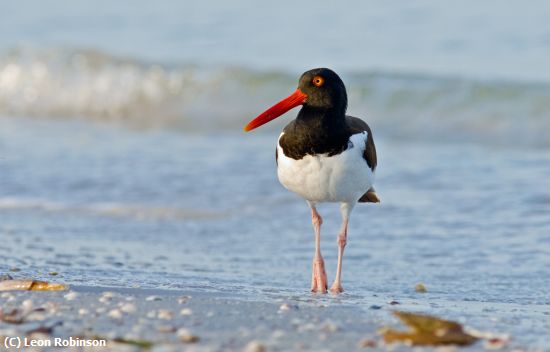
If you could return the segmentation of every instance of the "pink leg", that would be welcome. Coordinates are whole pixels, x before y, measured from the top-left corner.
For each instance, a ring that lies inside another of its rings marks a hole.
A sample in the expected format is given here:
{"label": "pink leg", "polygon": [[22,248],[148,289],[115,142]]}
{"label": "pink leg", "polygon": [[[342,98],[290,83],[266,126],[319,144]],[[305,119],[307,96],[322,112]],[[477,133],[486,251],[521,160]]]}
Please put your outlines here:
{"label": "pink leg", "polygon": [[312,276],[311,291],[319,293],[327,293],[327,280],[324,265],[324,261],[321,254],[320,245],[320,230],[322,223],[322,219],[315,207],[315,205],[310,203],[312,218],[313,227],[315,232],[315,253],[313,261]]}
{"label": "pink leg", "polygon": [[340,293],[344,291],[341,285],[341,278],[342,264],[344,249],[347,243],[347,235],[349,216],[353,207],[354,206],[344,202],[341,206],[341,211],[343,219],[342,226],[339,233],[337,242],[338,244],[338,256],[337,271],[335,279],[331,287],[330,292],[334,294]]}

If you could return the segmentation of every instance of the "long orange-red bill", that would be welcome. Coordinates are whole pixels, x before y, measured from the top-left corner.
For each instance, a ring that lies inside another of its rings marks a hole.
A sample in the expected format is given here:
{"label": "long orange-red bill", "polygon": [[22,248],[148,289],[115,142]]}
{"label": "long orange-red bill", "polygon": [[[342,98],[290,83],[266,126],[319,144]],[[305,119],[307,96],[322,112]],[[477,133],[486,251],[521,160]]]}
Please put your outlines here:
{"label": "long orange-red bill", "polygon": [[251,121],[244,127],[244,131],[248,132],[280,116],[291,109],[297,106],[305,103],[307,98],[307,94],[303,93],[298,88],[293,94],[279,102],[261,114]]}

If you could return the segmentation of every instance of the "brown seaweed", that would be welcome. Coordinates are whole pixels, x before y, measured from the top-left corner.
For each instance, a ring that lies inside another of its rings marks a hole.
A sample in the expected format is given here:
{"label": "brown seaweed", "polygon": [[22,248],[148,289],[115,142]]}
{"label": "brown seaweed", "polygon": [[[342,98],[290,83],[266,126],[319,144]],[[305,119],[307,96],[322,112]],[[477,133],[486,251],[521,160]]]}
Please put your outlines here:
{"label": "brown seaweed", "polygon": [[382,337],[386,343],[402,343],[414,346],[429,346],[452,345],[466,346],[476,342],[478,338],[467,333],[463,329],[462,325],[456,322],[442,319],[427,315],[407,312],[395,311],[394,314],[411,329],[408,331],[399,331],[391,329],[385,329],[382,333]]}
{"label": "brown seaweed", "polygon": [[51,283],[44,281],[24,279],[19,279],[17,280],[8,280],[0,281],[0,291],[52,291],[67,290],[68,286],[63,284]]}

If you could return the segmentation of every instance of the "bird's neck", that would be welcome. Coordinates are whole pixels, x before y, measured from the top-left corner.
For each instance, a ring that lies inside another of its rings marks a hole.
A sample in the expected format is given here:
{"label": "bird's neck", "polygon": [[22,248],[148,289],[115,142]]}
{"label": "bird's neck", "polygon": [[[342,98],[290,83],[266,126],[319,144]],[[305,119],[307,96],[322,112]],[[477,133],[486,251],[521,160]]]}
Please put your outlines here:
{"label": "bird's neck", "polygon": [[284,133],[279,142],[286,156],[295,159],[300,159],[306,155],[324,154],[333,155],[339,154],[347,148],[350,134],[346,124],[345,112],[331,109],[325,109],[313,108],[304,106],[300,111],[296,119],[284,129]]}
{"label": "bird's neck", "polygon": [[328,134],[337,133],[343,131],[345,126],[345,109],[341,109],[333,107],[329,108],[321,108],[304,105],[298,114],[296,119],[297,125],[308,129],[313,132],[316,131],[324,135]]}

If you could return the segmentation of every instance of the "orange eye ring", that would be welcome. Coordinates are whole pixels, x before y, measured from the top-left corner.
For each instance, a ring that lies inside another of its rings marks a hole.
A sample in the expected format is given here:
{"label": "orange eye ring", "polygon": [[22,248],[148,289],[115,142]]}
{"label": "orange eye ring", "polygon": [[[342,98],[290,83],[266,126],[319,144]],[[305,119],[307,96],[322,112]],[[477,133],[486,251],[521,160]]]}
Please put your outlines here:
{"label": "orange eye ring", "polygon": [[321,87],[324,83],[325,81],[323,77],[319,76],[315,76],[312,80],[313,85],[317,87]]}

